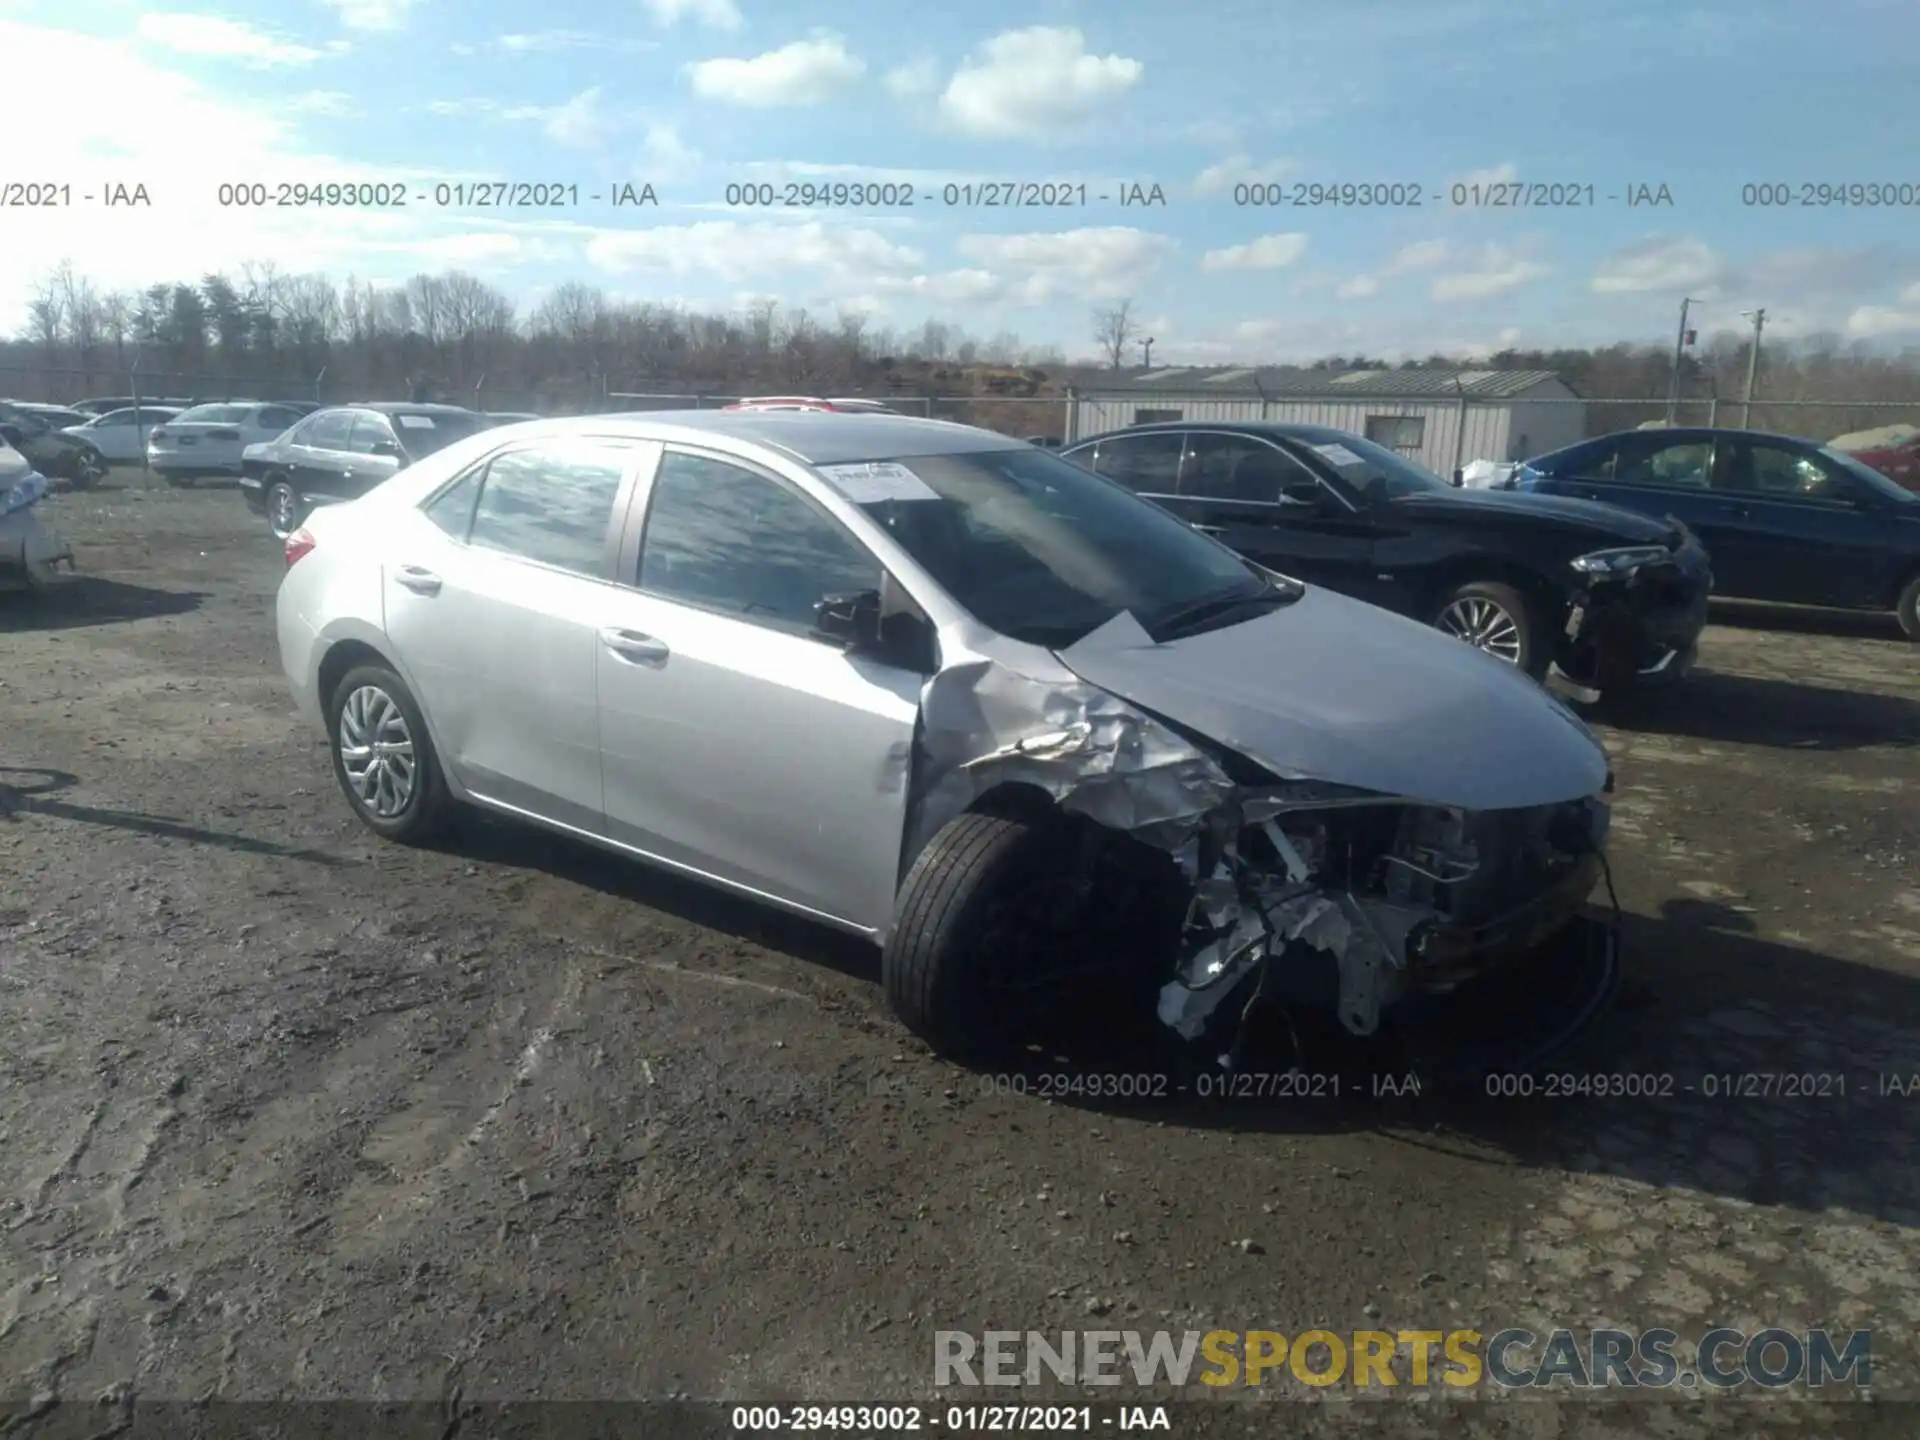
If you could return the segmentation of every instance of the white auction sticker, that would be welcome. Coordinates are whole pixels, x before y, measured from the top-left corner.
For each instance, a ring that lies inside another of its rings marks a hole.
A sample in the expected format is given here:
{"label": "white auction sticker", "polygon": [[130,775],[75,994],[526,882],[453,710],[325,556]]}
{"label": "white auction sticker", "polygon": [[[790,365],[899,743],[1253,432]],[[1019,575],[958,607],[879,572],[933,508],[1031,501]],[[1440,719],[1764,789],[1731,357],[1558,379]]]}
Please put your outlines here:
{"label": "white auction sticker", "polygon": [[927,483],[905,466],[894,462],[873,462],[818,467],[820,473],[845,498],[856,504],[909,500],[938,500],[939,496]]}
{"label": "white auction sticker", "polygon": [[1366,463],[1357,455],[1338,443],[1313,446],[1315,451],[1337,467],[1360,466]]}
{"label": "white auction sticker", "polygon": [[410,414],[401,414],[395,417],[402,428],[430,429],[435,427],[434,419],[430,416]]}

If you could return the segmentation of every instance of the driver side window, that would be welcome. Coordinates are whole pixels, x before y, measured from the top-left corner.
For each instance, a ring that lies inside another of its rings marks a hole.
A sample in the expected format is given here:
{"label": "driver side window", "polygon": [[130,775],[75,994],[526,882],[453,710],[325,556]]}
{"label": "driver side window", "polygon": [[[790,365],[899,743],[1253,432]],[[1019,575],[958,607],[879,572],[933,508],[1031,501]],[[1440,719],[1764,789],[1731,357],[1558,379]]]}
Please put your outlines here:
{"label": "driver side window", "polygon": [[638,587],[649,594],[755,623],[804,634],[814,629],[817,603],[827,596],[881,589],[881,564],[834,519],[795,491],[763,475],[720,460],[670,449],[663,457],[652,489],[639,560]]}
{"label": "driver side window", "polygon": [[1849,488],[1843,477],[1817,458],[1791,449],[1765,444],[1754,444],[1749,447],[1750,462],[1745,468],[1749,488],[1763,495],[1791,499],[1831,500],[1845,498]]}

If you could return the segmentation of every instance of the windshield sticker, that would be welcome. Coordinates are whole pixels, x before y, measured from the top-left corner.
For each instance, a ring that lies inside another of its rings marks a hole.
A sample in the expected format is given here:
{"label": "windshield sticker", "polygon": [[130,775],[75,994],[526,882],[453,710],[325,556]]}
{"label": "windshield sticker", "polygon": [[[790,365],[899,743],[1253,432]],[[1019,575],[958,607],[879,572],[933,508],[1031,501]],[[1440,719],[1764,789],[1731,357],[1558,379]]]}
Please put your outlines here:
{"label": "windshield sticker", "polygon": [[1336,467],[1346,467],[1363,466],[1365,462],[1357,455],[1338,443],[1312,446],[1314,451]]}
{"label": "windshield sticker", "polygon": [[435,421],[431,416],[402,414],[394,417],[402,428],[415,429],[435,429]]}
{"label": "windshield sticker", "polygon": [[853,503],[862,505],[887,501],[936,500],[941,497],[907,466],[892,462],[821,466],[817,470],[841,495]]}

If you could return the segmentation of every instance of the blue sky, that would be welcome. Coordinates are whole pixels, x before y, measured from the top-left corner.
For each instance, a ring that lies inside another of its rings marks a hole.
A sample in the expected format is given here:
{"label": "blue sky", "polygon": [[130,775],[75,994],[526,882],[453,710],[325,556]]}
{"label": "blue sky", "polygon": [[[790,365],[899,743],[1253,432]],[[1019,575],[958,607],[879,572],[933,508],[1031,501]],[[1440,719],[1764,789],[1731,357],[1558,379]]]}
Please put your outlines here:
{"label": "blue sky", "polygon": [[[1894,348],[1920,344],[1920,113],[1913,104],[1920,10],[1908,0],[1773,0],[1685,5],[1614,0],[1550,7],[1511,0],[1187,0],[1033,0],[919,8],[874,0],[549,0],[276,0],[266,5],[153,8],[117,0],[0,0],[0,45],[11,79],[0,99],[0,179],[71,183],[73,206],[0,210],[0,326],[19,326],[34,275],[65,258],[105,289],[256,263],[392,282],[420,269],[467,268],[529,305],[558,282],[581,279],[622,295],[724,310],[765,297],[824,319],[854,309],[902,331],[931,318],[1084,353],[1093,311],[1126,297],[1157,341],[1153,358],[1201,362],[1666,339],[1681,295],[1697,297],[1702,332],[1741,327],[1740,311],[1764,304],[1772,336],[1829,332]],[[219,205],[220,182],[399,182],[412,199],[398,210],[244,210]],[[905,185],[912,207],[729,206],[728,185]],[[1421,206],[1236,205],[1235,184],[1418,186]],[[438,183],[527,180],[579,187],[580,203],[540,209],[434,205]],[[1743,205],[1743,184],[1887,184],[1905,207]],[[1454,206],[1451,187],[1507,181],[1574,187],[1593,202],[1574,209]],[[1061,183],[1086,204],[982,207],[964,193],[1017,182]],[[151,207],[107,210],[79,199],[114,180],[147,184]],[[658,206],[624,210],[588,198],[621,181],[653,184]],[[1129,208],[1098,196],[1158,185],[1165,204]],[[1672,204],[1629,207],[1625,195],[1665,185]],[[72,74],[91,79],[77,107]]]}

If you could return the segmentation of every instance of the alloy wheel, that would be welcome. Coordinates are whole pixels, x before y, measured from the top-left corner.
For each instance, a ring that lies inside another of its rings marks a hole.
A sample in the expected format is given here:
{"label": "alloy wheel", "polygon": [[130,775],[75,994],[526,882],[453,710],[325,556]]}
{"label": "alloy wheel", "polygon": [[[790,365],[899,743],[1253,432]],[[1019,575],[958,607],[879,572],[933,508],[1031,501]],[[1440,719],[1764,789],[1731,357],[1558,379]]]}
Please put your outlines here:
{"label": "alloy wheel", "polygon": [[371,815],[382,820],[393,820],[405,812],[413,798],[417,781],[414,741],[403,710],[388,693],[376,686],[364,685],[350,692],[340,712],[337,741],[342,768],[355,796]]}
{"label": "alloy wheel", "polygon": [[1497,603],[1483,596],[1469,595],[1455,599],[1442,612],[1437,623],[1441,630],[1506,663],[1518,665],[1522,658],[1523,647],[1521,631],[1517,620]]}

